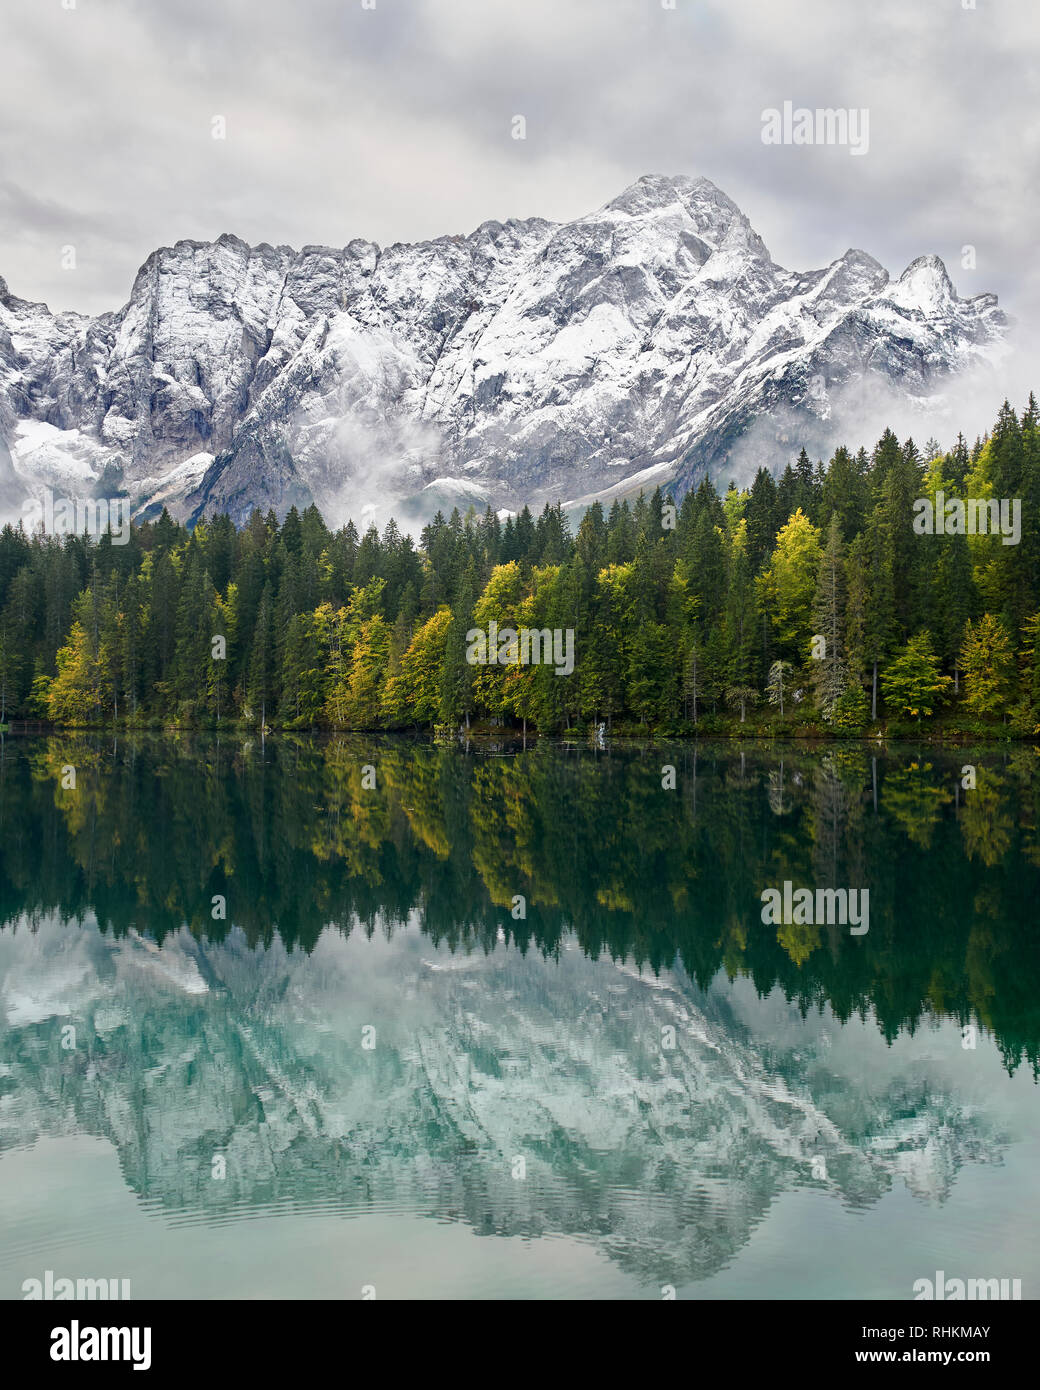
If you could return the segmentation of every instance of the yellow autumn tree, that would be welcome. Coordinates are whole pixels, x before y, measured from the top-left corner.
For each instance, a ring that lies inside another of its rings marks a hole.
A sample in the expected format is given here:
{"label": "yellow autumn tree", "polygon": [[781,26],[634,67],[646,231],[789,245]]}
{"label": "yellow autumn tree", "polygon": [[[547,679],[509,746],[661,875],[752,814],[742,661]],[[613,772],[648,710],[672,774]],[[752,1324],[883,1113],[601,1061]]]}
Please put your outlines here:
{"label": "yellow autumn tree", "polygon": [[[504,630],[516,630],[519,622],[518,615],[523,595],[522,575],[518,563],[511,563],[495,566],[481,595],[474,607],[474,625],[487,635],[491,624],[496,623],[499,634]],[[500,650],[505,657],[518,655],[518,643],[515,652],[508,651],[508,642],[499,642],[487,650],[487,664],[475,664],[474,691],[477,706],[496,716],[502,716],[512,712],[505,681],[506,665],[494,661]]]}
{"label": "yellow autumn tree", "polygon": [[977,623],[969,620],[965,627],[960,656],[961,669],[964,675],[965,703],[974,714],[984,718],[1003,712],[1008,699],[1014,661],[1009,635],[1002,622],[994,614],[984,613]]}
{"label": "yellow autumn tree", "polygon": [[757,581],[760,609],[769,615],[778,642],[785,655],[801,663],[809,657],[809,643],[812,632],[812,614],[821,554],[820,533],[799,507],[778,534],[776,544],[768,565]]}
{"label": "yellow autumn tree", "polygon": [[89,724],[100,703],[101,674],[98,661],[92,651],[88,635],[80,623],[76,622],[71,627],[67,644],[59,649],[56,656],[57,672],[48,689],[46,699],[49,718],[56,723],[70,725]]}
{"label": "yellow autumn tree", "polygon": [[380,722],[382,687],[388,661],[391,631],[383,616],[376,615],[363,622],[353,649],[347,703],[347,715],[350,726],[356,729],[371,729],[379,727]]}
{"label": "yellow autumn tree", "polygon": [[383,713],[390,722],[413,720],[417,723],[434,723],[438,718],[441,694],[441,675],[447,634],[452,618],[451,609],[446,605],[441,607],[415,633],[401,658],[398,671],[387,683],[383,697]]}

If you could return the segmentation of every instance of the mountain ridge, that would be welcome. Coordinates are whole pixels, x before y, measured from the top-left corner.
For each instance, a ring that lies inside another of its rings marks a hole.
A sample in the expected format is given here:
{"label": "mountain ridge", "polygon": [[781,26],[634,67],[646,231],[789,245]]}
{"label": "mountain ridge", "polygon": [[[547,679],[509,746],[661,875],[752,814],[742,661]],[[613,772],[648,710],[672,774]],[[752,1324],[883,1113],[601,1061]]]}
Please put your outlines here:
{"label": "mountain ridge", "polygon": [[241,523],[255,506],[283,511],[314,500],[333,521],[398,513],[415,520],[451,499],[503,509],[589,499],[662,483],[677,495],[742,452],[776,466],[795,435],[812,446],[840,428],[842,392],[869,382],[927,401],[958,371],[999,360],[1009,323],[992,294],[960,299],[940,258],[920,255],[895,279],[867,252],[853,247],[819,271],[780,268],[738,205],[708,179],[647,174],[595,211],[562,224],[535,218],[486,221],[470,233],[384,247],[357,237],[342,247],[251,245],[229,232],[211,242],[183,239],[150,253],[123,308],[93,317],[19,300],[0,279],[0,496],[8,504],[49,487],[75,496],[108,487],[128,493],[138,516],[154,515],[164,504],[184,520],[227,509]]}

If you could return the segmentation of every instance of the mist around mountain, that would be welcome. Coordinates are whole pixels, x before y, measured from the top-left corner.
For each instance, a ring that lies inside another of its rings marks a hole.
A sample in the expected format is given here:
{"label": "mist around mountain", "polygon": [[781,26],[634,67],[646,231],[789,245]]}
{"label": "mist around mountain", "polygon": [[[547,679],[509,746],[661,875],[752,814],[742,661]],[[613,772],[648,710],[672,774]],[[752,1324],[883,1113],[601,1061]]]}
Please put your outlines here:
{"label": "mist around mountain", "polygon": [[779,471],[802,446],[818,456],[884,422],[947,409],[952,386],[981,374],[1000,396],[993,369],[1006,359],[1008,320],[990,293],[960,299],[938,257],[920,255],[895,279],[864,250],[849,249],[824,269],[800,272],[779,267],[736,203],[704,178],[646,176],[594,213],[560,225],[535,218],[484,223],[473,233],[384,248],[356,238],[343,247],[247,245],[233,235],[157,249],[140,269],[126,306],[94,318],[18,300],[0,279],[0,506],[11,519],[28,496],[127,496],[139,518],[156,517],[164,505],[181,521],[225,511],[242,525],[254,508],[284,513],[315,503],[330,522],[396,519],[416,530],[439,509],[515,510],[558,502],[575,508],[662,485],[680,497],[705,474],[749,479],[760,465]]}

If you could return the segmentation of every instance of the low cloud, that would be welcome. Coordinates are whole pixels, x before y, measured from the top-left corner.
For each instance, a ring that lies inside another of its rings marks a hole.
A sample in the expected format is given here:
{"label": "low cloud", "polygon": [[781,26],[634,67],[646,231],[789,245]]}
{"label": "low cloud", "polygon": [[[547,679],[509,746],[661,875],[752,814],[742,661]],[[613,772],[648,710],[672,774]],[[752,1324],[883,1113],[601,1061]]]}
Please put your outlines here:
{"label": "low cloud", "polygon": [[[10,194],[0,205],[0,271],[16,295],[95,313],[124,303],[136,269],[157,245],[233,231],[251,242],[344,244],[360,235],[385,244],[471,230],[485,219],[537,215],[564,221],[597,207],[644,172],[704,174],[739,201],[779,262],[797,269],[826,265],[850,245],[865,248],[896,274],[917,255],[934,251],[950,265],[960,293],[994,291],[1014,314],[1037,318],[1040,277],[1032,236],[1040,220],[1040,36],[1033,0],[1008,0],[967,10],[953,0],[908,6],[904,0],[677,0],[673,10],[654,0],[378,0],[373,10],[342,0],[258,0],[79,3],[74,10],[36,0],[7,0],[4,9],[5,80],[0,89],[0,162]],[[762,145],[761,112],[786,102],[870,110],[870,153],[855,160],[844,149]],[[69,242],[79,249],[76,273],[61,271],[60,249]],[[976,246],[977,270],[955,273],[964,244]],[[227,139],[212,139],[213,116],[226,118]],[[511,138],[516,114],[526,117],[526,140]]]}

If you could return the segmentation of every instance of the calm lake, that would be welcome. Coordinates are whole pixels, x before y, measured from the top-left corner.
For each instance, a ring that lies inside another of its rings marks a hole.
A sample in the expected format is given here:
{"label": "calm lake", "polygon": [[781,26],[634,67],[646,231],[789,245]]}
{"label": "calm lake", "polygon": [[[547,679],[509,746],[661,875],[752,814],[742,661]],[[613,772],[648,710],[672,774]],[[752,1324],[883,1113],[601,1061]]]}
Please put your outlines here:
{"label": "calm lake", "polygon": [[[0,1298],[21,1299],[27,1279],[129,1279],[132,1298],[651,1298],[913,1298],[915,1282],[936,1277],[1020,1279],[1023,1299],[1040,1293],[1040,1252],[1034,1216],[1040,1179],[1040,757],[1034,748],[956,750],[847,746],[462,747],[377,739],[7,736],[0,751]],[[762,891],[787,885],[869,893],[868,930],[825,919],[764,923]]]}

